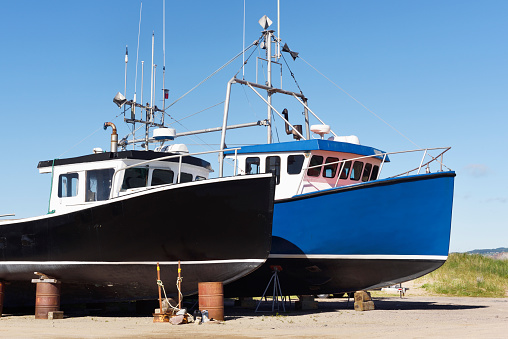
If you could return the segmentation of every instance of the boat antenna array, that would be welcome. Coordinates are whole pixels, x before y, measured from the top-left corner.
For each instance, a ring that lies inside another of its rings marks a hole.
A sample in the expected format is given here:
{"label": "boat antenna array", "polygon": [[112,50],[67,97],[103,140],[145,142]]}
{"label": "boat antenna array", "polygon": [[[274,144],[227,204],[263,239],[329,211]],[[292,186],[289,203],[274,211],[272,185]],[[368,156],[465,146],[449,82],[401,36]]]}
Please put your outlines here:
{"label": "boat antenna array", "polygon": [[[150,139],[149,134],[150,128],[164,128],[164,118],[165,112],[164,108],[160,109],[155,105],[156,99],[155,86],[156,88],[156,70],[157,66],[154,62],[155,33],[152,31],[151,69],[150,86],[150,101],[143,105],[144,60],[141,61],[141,93],[140,102],[137,101],[138,61],[139,63],[139,42],[141,30],[142,10],[142,1],[140,7],[138,29],[136,57],[136,67],[133,100],[126,100],[127,92],[127,75],[128,53],[128,48],[126,45],[125,62],[125,85],[123,94],[119,92],[115,95],[113,101],[119,108],[123,108],[124,122],[132,125],[132,140],[128,140],[126,136],[117,144],[124,149],[131,143],[135,149],[135,143],[140,143],[145,150],[149,150],[149,143],[154,142],[163,142],[167,139],[172,139],[172,137],[163,137],[168,133],[164,132],[160,138]],[[169,90],[165,89],[165,0],[163,0],[163,80],[163,108],[165,105],[165,100],[168,99]],[[140,139],[136,139],[135,131],[144,126],[145,128],[144,138]],[[141,114],[140,118],[136,116],[136,108],[140,109]],[[160,113],[160,122],[156,122],[157,113]],[[141,124],[136,130],[136,123]],[[130,117],[127,116],[130,109]],[[174,134],[173,131],[168,134]]]}

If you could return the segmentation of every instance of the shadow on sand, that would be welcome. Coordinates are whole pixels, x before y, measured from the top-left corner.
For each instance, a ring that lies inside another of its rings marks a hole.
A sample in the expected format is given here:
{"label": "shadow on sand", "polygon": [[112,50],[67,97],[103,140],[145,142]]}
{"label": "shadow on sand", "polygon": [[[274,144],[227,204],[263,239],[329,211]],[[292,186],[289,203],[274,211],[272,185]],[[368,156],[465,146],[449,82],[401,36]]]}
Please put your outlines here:
{"label": "shadow on sand", "polygon": [[[310,310],[296,310],[295,305],[295,298],[285,302],[285,312],[280,301],[272,313],[272,300],[263,301],[259,308],[259,312],[255,312],[255,308],[234,307],[235,299],[225,299],[224,306],[224,312],[226,320],[247,317],[270,316],[280,314],[286,316],[294,316],[310,314],[329,313],[354,310],[354,299],[340,298],[321,299],[317,298],[318,304],[318,309]],[[66,318],[71,317],[83,317],[88,316],[101,317],[151,317],[154,309],[158,307],[157,300],[133,303],[84,304],[76,305],[62,305],[61,310],[63,310]],[[388,297],[373,298],[375,305],[375,310],[380,311],[439,310],[461,310],[486,308],[486,305],[473,305],[465,303],[460,303],[457,299],[451,300],[447,298],[437,297],[426,300],[408,298]],[[34,315],[34,308],[30,307],[23,308],[12,308],[4,309],[4,316],[10,315],[15,316]],[[187,298],[183,305],[191,315],[198,307],[197,299]]]}
{"label": "shadow on sand", "polygon": [[[272,302],[269,298],[268,301],[263,301],[259,308],[260,313],[252,309],[234,307],[232,302],[228,301],[225,302],[225,314],[227,318],[232,319],[242,317],[251,317],[282,314],[286,316],[293,316],[309,314],[335,312],[349,310],[354,311],[354,300],[345,298],[335,298],[331,299],[316,299],[318,302],[318,310],[296,310],[294,300],[285,304],[286,312],[283,311],[282,305],[279,301],[279,309],[276,304],[272,313]],[[489,306],[483,305],[459,304],[456,301],[453,303],[446,299],[436,297],[435,301],[431,301],[413,300],[409,298],[387,297],[380,297],[378,298],[373,298],[375,305],[375,310],[380,311],[389,311],[430,310],[460,310],[485,308]]]}

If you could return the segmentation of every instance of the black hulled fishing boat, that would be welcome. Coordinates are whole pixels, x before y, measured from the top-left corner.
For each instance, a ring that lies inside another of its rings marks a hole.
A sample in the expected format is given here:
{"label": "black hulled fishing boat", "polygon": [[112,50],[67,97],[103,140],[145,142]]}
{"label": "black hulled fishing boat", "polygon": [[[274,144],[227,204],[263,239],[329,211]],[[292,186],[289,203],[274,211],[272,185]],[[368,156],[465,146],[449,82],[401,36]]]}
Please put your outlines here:
{"label": "black hulled fishing boat", "polygon": [[[177,294],[176,280],[180,264],[183,278],[181,292],[185,295],[197,292],[198,282],[210,281],[228,283],[248,274],[264,263],[270,253],[275,180],[271,173],[252,176],[208,177],[212,170],[210,163],[196,156],[215,152],[189,153],[186,144],[170,144],[177,132],[164,124],[165,111],[152,103],[142,105],[134,100],[128,100],[119,92],[113,100],[123,111],[124,121],[132,125],[131,134],[119,141],[116,126],[110,122],[104,123],[104,129],[111,127],[111,150],[107,152],[97,148],[90,154],[72,158],[41,161],[38,165],[39,172],[51,174],[51,191],[48,213],[42,216],[0,221],[0,282],[6,286],[5,305],[33,304],[34,299],[32,279],[37,275],[61,281],[61,303],[157,299],[157,262],[168,294]],[[142,137],[135,139],[136,124],[144,128]],[[167,89],[163,98],[167,100]]]}

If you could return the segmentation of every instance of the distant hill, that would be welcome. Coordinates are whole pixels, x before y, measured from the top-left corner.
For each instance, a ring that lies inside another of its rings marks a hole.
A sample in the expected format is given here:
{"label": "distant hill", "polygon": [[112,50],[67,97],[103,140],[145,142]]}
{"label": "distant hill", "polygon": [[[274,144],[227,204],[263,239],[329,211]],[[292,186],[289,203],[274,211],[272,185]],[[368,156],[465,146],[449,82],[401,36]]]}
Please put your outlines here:
{"label": "distant hill", "polygon": [[490,249],[477,249],[467,252],[469,254],[478,254],[492,258],[497,259],[508,259],[508,248],[500,247],[502,248]]}
{"label": "distant hill", "polygon": [[494,249],[476,249],[468,252],[466,253],[475,254],[486,254],[508,252],[508,248],[502,247]]}

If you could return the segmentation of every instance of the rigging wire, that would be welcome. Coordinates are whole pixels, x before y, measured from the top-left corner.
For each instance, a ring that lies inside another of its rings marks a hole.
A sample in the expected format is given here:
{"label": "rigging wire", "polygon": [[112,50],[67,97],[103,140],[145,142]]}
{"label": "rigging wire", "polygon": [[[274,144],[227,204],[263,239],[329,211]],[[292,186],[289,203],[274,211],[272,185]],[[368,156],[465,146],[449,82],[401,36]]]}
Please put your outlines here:
{"label": "rigging wire", "polygon": [[215,107],[224,103],[226,101],[222,101],[214,105],[208,107],[199,111],[189,115],[185,117],[178,120],[177,120],[172,117],[171,118],[176,121],[168,125],[170,126],[175,123],[179,123],[181,121],[186,119],[203,112],[207,110]]}
{"label": "rigging wire", "polygon": [[289,65],[286,60],[283,54],[281,54],[282,57],[293,79],[301,94],[303,95],[303,92],[298,83],[294,74],[289,66]]}
{"label": "rigging wire", "polygon": [[[251,57],[254,53],[257,49],[258,50],[257,46],[259,46],[259,43],[262,38],[262,35],[260,38],[253,43],[256,47],[247,58],[248,59],[244,60],[242,65],[240,69],[235,73],[235,77],[237,76],[240,71],[245,69],[245,65],[247,64]],[[244,73],[243,75],[243,80],[244,78]]]}
{"label": "rigging wire", "polygon": [[[297,56],[301,59],[308,65],[321,75],[347,95],[352,99],[359,104],[369,112],[395,131],[404,138],[417,147],[421,149],[422,147],[417,144],[408,137],[398,130],[393,126],[387,122],[378,115],[368,108],[362,103],[330,79],[318,70],[304,59],[300,56]],[[437,159],[437,158],[428,153],[427,154],[428,156],[442,164],[442,162],[438,160]]]}
{"label": "rigging wire", "polygon": [[[74,148],[86,140],[99,131],[103,129],[104,128],[99,128],[93,132],[71,147],[57,157],[57,159],[61,158],[63,155],[67,153]],[[124,112],[122,112],[116,116],[112,121],[115,121],[120,115],[124,114]]]}
{"label": "rigging wire", "polygon": [[182,99],[187,95],[193,91],[216,74],[224,68],[226,67],[239,57],[245,51],[249,50],[252,46],[256,45],[256,42],[254,42],[241,52],[239,53],[231,59],[226,63],[216,70],[211,74],[195,86],[180,97],[177,99],[172,103],[163,109],[165,111],[172,106]]}
{"label": "rigging wire", "polygon": [[[274,128],[275,126],[275,131],[277,139],[277,142],[281,142],[280,141],[278,133],[277,124],[273,123],[275,122],[275,116],[273,112],[272,113],[272,124]],[[272,136],[273,138],[273,135]]]}
{"label": "rigging wire", "polygon": [[419,145],[414,142],[408,137],[387,122],[378,115],[368,108],[362,103],[342,88],[325,75],[318,70],[304,59],[300,56],[297,56],[303,61],[321,75],[325,78],[335,86],[364,108],[380,120],[399,134],[407,140],[419,148],[421,148]]}
{"label": "rigging wire", "polygon": [[251,110],[256,118],[256,119],[261,120],[258,116],[252,105],[252,104],[249,99],[248,95],[246,91],[246,87],[245,86],[241,86],[241,88],[242,88],[248,104]]}

